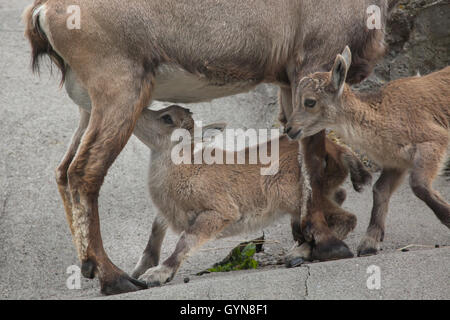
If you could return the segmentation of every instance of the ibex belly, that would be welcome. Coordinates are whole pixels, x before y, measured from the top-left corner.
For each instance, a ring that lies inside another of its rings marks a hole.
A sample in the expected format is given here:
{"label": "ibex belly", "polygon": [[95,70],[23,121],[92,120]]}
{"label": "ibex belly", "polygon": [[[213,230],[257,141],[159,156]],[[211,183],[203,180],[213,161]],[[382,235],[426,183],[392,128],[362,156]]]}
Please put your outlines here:
{"label": "ibex belly", "polygon": [[262,210],[258,210],[254,212],[244,214],[241,219],[232,224],[223,230],[216,238],[224,238],[238,235],[243,234],[247,234],[253,232],[258,232],[274,223],[277,220],[287,213],[277,210],[270,210],[264,209]]}
{"label": "ibex belly", "polygon": [[155,87],[152,96],[154,100],[176,103],[189,103],[209,101],[214,99],[232,95],[249,91],[258,84],[253,81],[229,81],[208,79],[204,75],[191,73],[176,65],[163,64],[155,70]]}
{"label": "ibex belly", "polygon": [[[162,65],[157,69],[154,82],[155,86],[152,96],[153,100],[176,103],[189,103],[210,101],[214,99],[246,92],[255,87],[258,83],[251,81],[234,81],[227,83],[208,79],[204,76],[190,73],[183,69],[176,66]],[[69,69],[66,75],[65,87],[71,99],[78,105],[89,111],[91,108],[91,101],[87,91],[78,80],[73,72]]]}

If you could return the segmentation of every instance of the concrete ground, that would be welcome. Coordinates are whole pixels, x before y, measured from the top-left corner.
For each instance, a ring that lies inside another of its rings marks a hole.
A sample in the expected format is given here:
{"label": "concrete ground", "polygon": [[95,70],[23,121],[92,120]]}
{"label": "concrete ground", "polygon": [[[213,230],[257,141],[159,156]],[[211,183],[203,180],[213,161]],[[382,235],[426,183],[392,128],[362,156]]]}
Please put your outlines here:
{"label": "concrete ground", "polygon": [[[65,151],[78,120],[78,111],[65,92],[59,89],[57,76],[51,77],[44,67],[41,77],[33,76],[29,70],[30,49],[24,38],[20,17],[23,9],[31,0],[0,1],[0,287],[0,299],[71,299],[100,298],[98,281],[82,280],[80,290],[69,290],[66,285],[68,266],[79,265],[54,179],[54,171]],[[211,298],[248,299],[340,299],[344,298],[359,299],[450,299],[450,252],[448,248],[434,249],[434,245],[450,246],[450,233],[424,204],[411,193],[405,183],[392,199],[383,249],[378,256],[322,263],[309,264],[297,269],[271,268],[261,270],[197,277],[193,275],[221,259],[237,241],[259,237],[260,233],[209,243],[205,249],[188,258],[171,285],[113,298],[160,299],[206,299]],[[113,262],[127,272],[131,271],[146,243],[155,210],[147,194],[146,175],[150,150],[133,137],[110,170],[102,190],[100,200],[101,227],[105,247]],[[276,122],[277,107],[274,87],[260,86],[254,92],[189,107],[204,122],[225,121],[235,128],[271,128]],[[358,226],[346,241],[354,252],[368,224],[372,200],[369,188],[362,194],[355,194],[347,182],[349,197],[343,206],[358,215]],[[288,220],[283,219],[264,231],[267,239],[274,240],[265,250],[276,255],[281,254],[293,245]],[[370,275],[366,269],[371,265],[380,266],[381,290],[368,290],[366,283]],[[440,176],[434,185],[446,199],[450,201],[450,183]],[[162,258],[167,257],[175,245],[178,236],[170,232],[163,245]],[[411,244],[421,244],[407,253],[396,250]],[[182,279],[188,275],[192,281],[185,285]]]}

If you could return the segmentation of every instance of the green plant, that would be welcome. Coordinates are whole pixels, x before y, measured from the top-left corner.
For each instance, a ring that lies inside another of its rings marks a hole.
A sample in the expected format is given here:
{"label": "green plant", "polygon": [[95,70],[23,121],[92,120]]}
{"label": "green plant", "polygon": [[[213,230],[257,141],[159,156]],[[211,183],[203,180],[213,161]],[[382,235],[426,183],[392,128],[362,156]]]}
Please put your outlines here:
{"label": "green plant", "polygon": [[258,262],[253,258],[257,250],[257,246],[252,241],[244,246],[238,246],[232,250],[230,254],[222,261],[216,264],[211,268],[197,274],[198,275],[202,275],[207,273],[218,272],[226,272],[242,270],[253,269],[258,269]]}

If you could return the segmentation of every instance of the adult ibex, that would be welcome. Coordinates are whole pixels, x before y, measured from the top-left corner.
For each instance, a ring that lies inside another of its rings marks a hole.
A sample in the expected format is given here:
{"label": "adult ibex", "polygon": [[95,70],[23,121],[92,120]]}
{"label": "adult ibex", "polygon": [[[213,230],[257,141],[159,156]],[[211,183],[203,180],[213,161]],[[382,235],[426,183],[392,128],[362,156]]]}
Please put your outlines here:
{"label": "adult ibex", "polygon": [[450,206],[432,187],[432,183],[445,161],[450,140],[450,67],[423,77],[411,77],[390,82],[377,92],[363,93],[354,92],[344,83],[351,63],[351,53],[348,46],[342,55],[338,55],[331,72],[317,72],[300,80],[300,90],[295,100],[296,104],[287,129],[289,135],[293,138],[307,137],[326,128],[332,128],[348,143],[364,151],[381,166],[383,170],[373,189],[373,208],[367,234],[358,247],[358,255],[374,254],[379,250],[379,242],[384,238],[385,221],[390,198],[407,173],[410,172],[410,185],[415,195],[426,203],[444,225],[450,228]]}
{"label": "adult ibex", "polygon": [[[154,99],[181,103],[203,101],[247,91],[264,81],[280,85],[280,120],[284,123],[292,110],[292,93],[300,79],[314,70],[324,70],[330,67],[336,54],[349,44],[355,53],[348,79],[348,83],[357,83],[369,75],[377,59],[383,54],[384,29],[368,29],[368,21],[376,20],[384,28],[388,6],[388,0],[343,0],[331,2],[327,0],[161,0],[157,1],[131,0],[37,0],[24,12],[26,35],[32,46],[33,69],[37,69],[41,55],[49,55],[60,69],[69,95],[78,106],[90,111],[81,111],[81,121],[67,153],[56,172],[58,185],[82,266],[82,274],[88,278],[98,274],[103,293],[117,293],[137,290],[146,286],[128,276],[110,261],[103,247],[99,226],[98,195],[106,173],[127,142],[142,111]],[[306,223],[311,231],[309,238],[319,244],[322,239],[330,239],[331,231],[326,224],[314,190],[320,187],[321,176],[311,176],[312,197]],[[314,138],[322,143],[304,141],[307,171],[313,172],[322,165],[325,152],[324,133]],[[346,244],[336,239],[315,248],[324,248],[339,258]],[[69,23],[73,17],[72,8],[79,8],[79,28]],[[378,5],[372,20],[368,19],[368,8]]]}
{"label": "adult ibex", "polygon": [[[137,122],[134,134],[152,150],[149,178],[149,188],[151,197],[158,210],[158,214],[154,221],[151,235],[146,248],[132,275],[146,282],[150,286],[161,285],[171,280],[183,261],[204,243],[212,239],[232,236],[251,231],[257,231],[269,225],[284,214],[291,214],[292,220],[297,221],[305,208],[305,178],[302,173],[304,169],[299,162],[300,145],[285,135],[235,152],[212,148],[209,152],[214,152],[216,157],[221,153],[220,159],[232,159],[231,163],[199,164],[190,164],[197,155],[208,152],[208,146],[198,150],[194,149],[194,121],[191,114],[187,109],[174,105],[159,111],[144,110]],[[356,225],[356,217],[339,206],[345,199],[345,190],[339,188],[349,173],[357,190],[370,181],[370,175],[353,152],[326,139],[325,148],[327,153],[323,173],[325,183],[319,193],[327,223],[338,239],[344,239]],[[159,265],[159,254],[167,226],[181,235],[174,251],[171,256]],[[312,251],[307,242],[303,242],[301,246],[294,249],[287,257],[286,263],[291,266],[301,263],[301,259],[325,259],[314,255],[322,251]],[[183,157],[189,163],[177,164],[172,161],[174,152],[179,145],[188,146]],[[252,163],[252,155],[261,154],[262,149],[272,157],[275,151],[277,158],[273,164],[262,164],[258,155]],[[188,140],[181,143],[172,139],[174,132],[180,129],[188,132]],[[278,170],[271,175],[261,175],[261,170],[276,166]],[[243,160],[238,164],[239,155]],[[215,129],[220,126],[209,125]]]}

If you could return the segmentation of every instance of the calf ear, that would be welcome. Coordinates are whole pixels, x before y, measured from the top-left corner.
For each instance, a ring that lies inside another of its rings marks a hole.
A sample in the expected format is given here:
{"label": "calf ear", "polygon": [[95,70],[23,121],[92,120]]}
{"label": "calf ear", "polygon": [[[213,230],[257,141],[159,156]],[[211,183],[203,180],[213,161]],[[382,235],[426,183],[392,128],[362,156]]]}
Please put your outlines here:
{"label": "calf ear", "polygon": [[336,91],[337,95],[340,96],[342,95],[345,83],[348,70],[348,67],[345,61],[345,59],[342,55],[338,55],[335,61],[333,68],[331,72],[331,84],[332,88]]}
{"label": "calf ear", "polygon": [[352,56],[351,51],[349,47],[350,46],[346,46],[342,54],[342,58],[343,57],[347,67],[347,69],[349,69],[351,65],[352,60]]}

